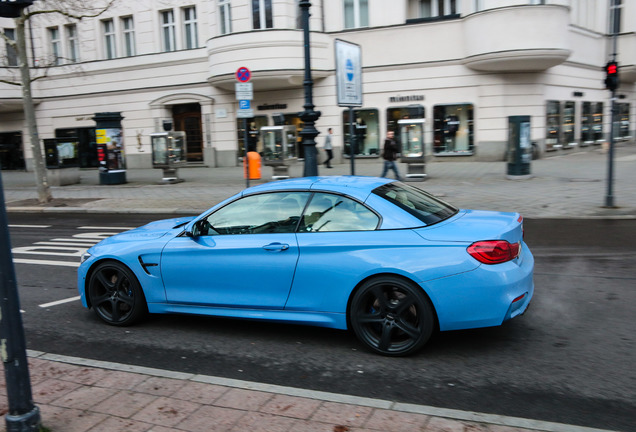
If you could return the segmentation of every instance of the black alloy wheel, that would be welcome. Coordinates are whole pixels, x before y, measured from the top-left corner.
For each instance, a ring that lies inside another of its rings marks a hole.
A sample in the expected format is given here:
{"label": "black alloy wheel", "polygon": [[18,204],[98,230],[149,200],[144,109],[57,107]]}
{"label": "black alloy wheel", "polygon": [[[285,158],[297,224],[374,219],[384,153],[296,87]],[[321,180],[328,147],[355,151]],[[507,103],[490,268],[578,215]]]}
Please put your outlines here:
{"label": "black alloy wheel", "polygon": [[383,276],[365,282],[355,294],[352,300],[349,315],[351,327],[359,340],[370,350],[388,356],[405,356],[413,353],[422,348],[429,339],[433,331],[435,320],[434,310],[429,300],[420,288],[401,278],[390,276]]}
{"label": "black alloy wheel", "polygon": [[114,261],[110,261],[99,264],[92,273],[89,280],[88,293],[88,298],[91,305],[98,317],[108,324],[116,326],[125,326],[130,325],[139,320],[147,311],[147,305],[140,284],[132,271],[122,264]]}

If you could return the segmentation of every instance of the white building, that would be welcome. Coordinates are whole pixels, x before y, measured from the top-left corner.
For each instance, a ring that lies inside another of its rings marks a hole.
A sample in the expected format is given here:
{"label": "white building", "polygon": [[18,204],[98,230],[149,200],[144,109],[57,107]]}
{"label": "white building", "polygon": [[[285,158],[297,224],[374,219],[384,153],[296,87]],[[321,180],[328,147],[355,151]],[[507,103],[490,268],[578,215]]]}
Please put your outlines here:
{"label": "white building", "polygon": [[[312,0],[311,10],[311,53],[314,105],[322,114],[315,126],[323,133],[316,140],[321,145],[328,127],[333,127],[336,160],[343,161],[348,129],[348,109],[337,106],[334,40],[341,39],[361,46],[364,105],[355,111],[355,118],[367,125],[363,143],[357,147],[360,158],[378,158],[386,130],[396,128],[398,119],[424,117],[423,141],[429,161],[452,157],[470,160],[505,160],[510,116],[531,116],[531,138],[542,152],[598,144],[609,138],[611,94],[604,86],[604,67],[612,55],[612,30],[617,29],[617,55],[621,84],[617,91],[616,139],[633,142],[636,113],[636,0]],[[236,166],[242,153],[242,121],[236,121],[235,72],[241,67],[250,68],[254,90],[254,126],[272,125],[280,113],[288,124],[300,125],[297,113],[304,109],[304,52],[298,0],[139,0],[135,2],[120,1],[100,16],[75,21],[58,14],[38,15],[29,20],[27,32],[33,75],[47,75],[32,83],[40,138],[78,137],[82,167],[96,166],[94,113],[117,112],[122,114],[127,167],[151,167],[150,133],[162,131],[166,119],[188,136],[188,161],[213,166]],[[3,169],[30,168],[32,158],[22,107],[21,88],[5,83],[18,77],[17,58],[5,42],[0,41],[0,153]],[[0,31],[14,39],[15,21],[0,17]],[[32,8],[46,4],[46,0],[37,0]]]}

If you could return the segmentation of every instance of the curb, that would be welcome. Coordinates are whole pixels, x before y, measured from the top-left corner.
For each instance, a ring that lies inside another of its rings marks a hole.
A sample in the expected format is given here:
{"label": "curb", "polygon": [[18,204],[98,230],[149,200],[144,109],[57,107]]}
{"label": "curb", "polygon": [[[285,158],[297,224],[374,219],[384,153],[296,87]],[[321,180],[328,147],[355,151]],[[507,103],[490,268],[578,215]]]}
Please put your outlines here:
{"label": "curb", "polygon": [[547,432],[615,432],[615,431],[514,417],[434,407],[430,406],[402,403],[392,401],[311,390],[205,375],[185,373],[153,368],[60,355],[30,350],[27,350],[27,356],[34,358],[56,362],[88,367],[140,374],[157,377],[189,381],[247,390],[256,391],[317,400],[328,402],[340,403],[408,413],[425,415],[463,421],[468,421]]}

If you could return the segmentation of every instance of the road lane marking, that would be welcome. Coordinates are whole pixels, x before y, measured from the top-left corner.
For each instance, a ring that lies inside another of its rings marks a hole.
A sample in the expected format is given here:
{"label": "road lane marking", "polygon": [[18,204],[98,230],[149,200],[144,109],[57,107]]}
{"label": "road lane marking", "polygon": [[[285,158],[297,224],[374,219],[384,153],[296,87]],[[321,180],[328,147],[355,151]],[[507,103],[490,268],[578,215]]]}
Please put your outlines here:
{"label": "road lane marking", "polygon": [[48,228],[52,226],[50,225],[34,225],[14,224],[9,224],[8,227],[11,228]]}
{"label": "road lane marking", "polygon": [[134,227],[110,227],[102,226],[104,227],[86,226],[82,226],[77,228],[78,229],[91,230],[130,230],[136,228]]}
{"label": "road lane marking", "polygon": [[43,241],[41,242],[35,242],[34,245],[38,245],[59,246],[70,246],[83,247],[87,247],[92,245],[96,243],[90,243],[68,242],[51,242]]}
{"label": "road lane marking", "polygon": [[56,238],[54,239],[48,240],[54,242],[60,241],[58,242],[67,242],[71,241],[74,242],[78,242],[90,244],[94,244],[97,243],[96,239],[73,238],[72,238]]}
{"label": "road lane marking", "polygon": [[45,260],[36,260],[30,259],[14,258],[13,261],[14,263],[27,264],[50,265],[58,266],[75,267],[79,267],[79,260],[76,262],[63,261]]}
{"label": "road lane marking", "polygon": [[58,256],[77,257],[81,257],[86,251],[88,247],[76,247],[54,246],[29,246],[25,247],[21,247],[13,248],[12,251],[15,254],[25,254],[48,255]]}
{"label": "road lane marking", "polygon": [[75,296],[77,297],[73,297],[48,303],[43,304],[39,305],[39,307],[44,308],[46,308],[75,301],[80,300],[80,296]]}

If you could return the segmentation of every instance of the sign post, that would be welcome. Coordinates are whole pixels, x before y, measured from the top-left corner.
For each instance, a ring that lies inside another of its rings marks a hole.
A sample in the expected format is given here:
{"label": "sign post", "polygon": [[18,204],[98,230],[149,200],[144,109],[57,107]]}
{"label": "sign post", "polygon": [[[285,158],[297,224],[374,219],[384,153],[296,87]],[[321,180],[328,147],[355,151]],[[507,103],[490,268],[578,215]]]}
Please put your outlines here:
{"label": "sign post", "polygon": [[244,140],[244,159],[245,169],[248,174],[246,176],[246,187],[250,187],[250,183],[248,150],[249,141],[247,119],[254,117],[254,113],[251,107],[251,101],[253,98],[253,87],[252,83],[248,82],[251,78],[251,73],[249,69],[245,67],[241,67],[236,71],[235,76],[238,82],[235,85],[236,98],[240,104],[237,113],[237,118],[243,118]]}
{"label": "sign post", "polygon": [[338,39],[335,39],[335,46],[336,69],[337,91],[337,104],[341,107],[349,107],[349,137],[350,151],[351,175],[355,175],[355,142],[356,140],[354,130],[353,107],[359,107],[363,105],[362,96],[362,79],[361,56],[361,49],[359,45]]}

